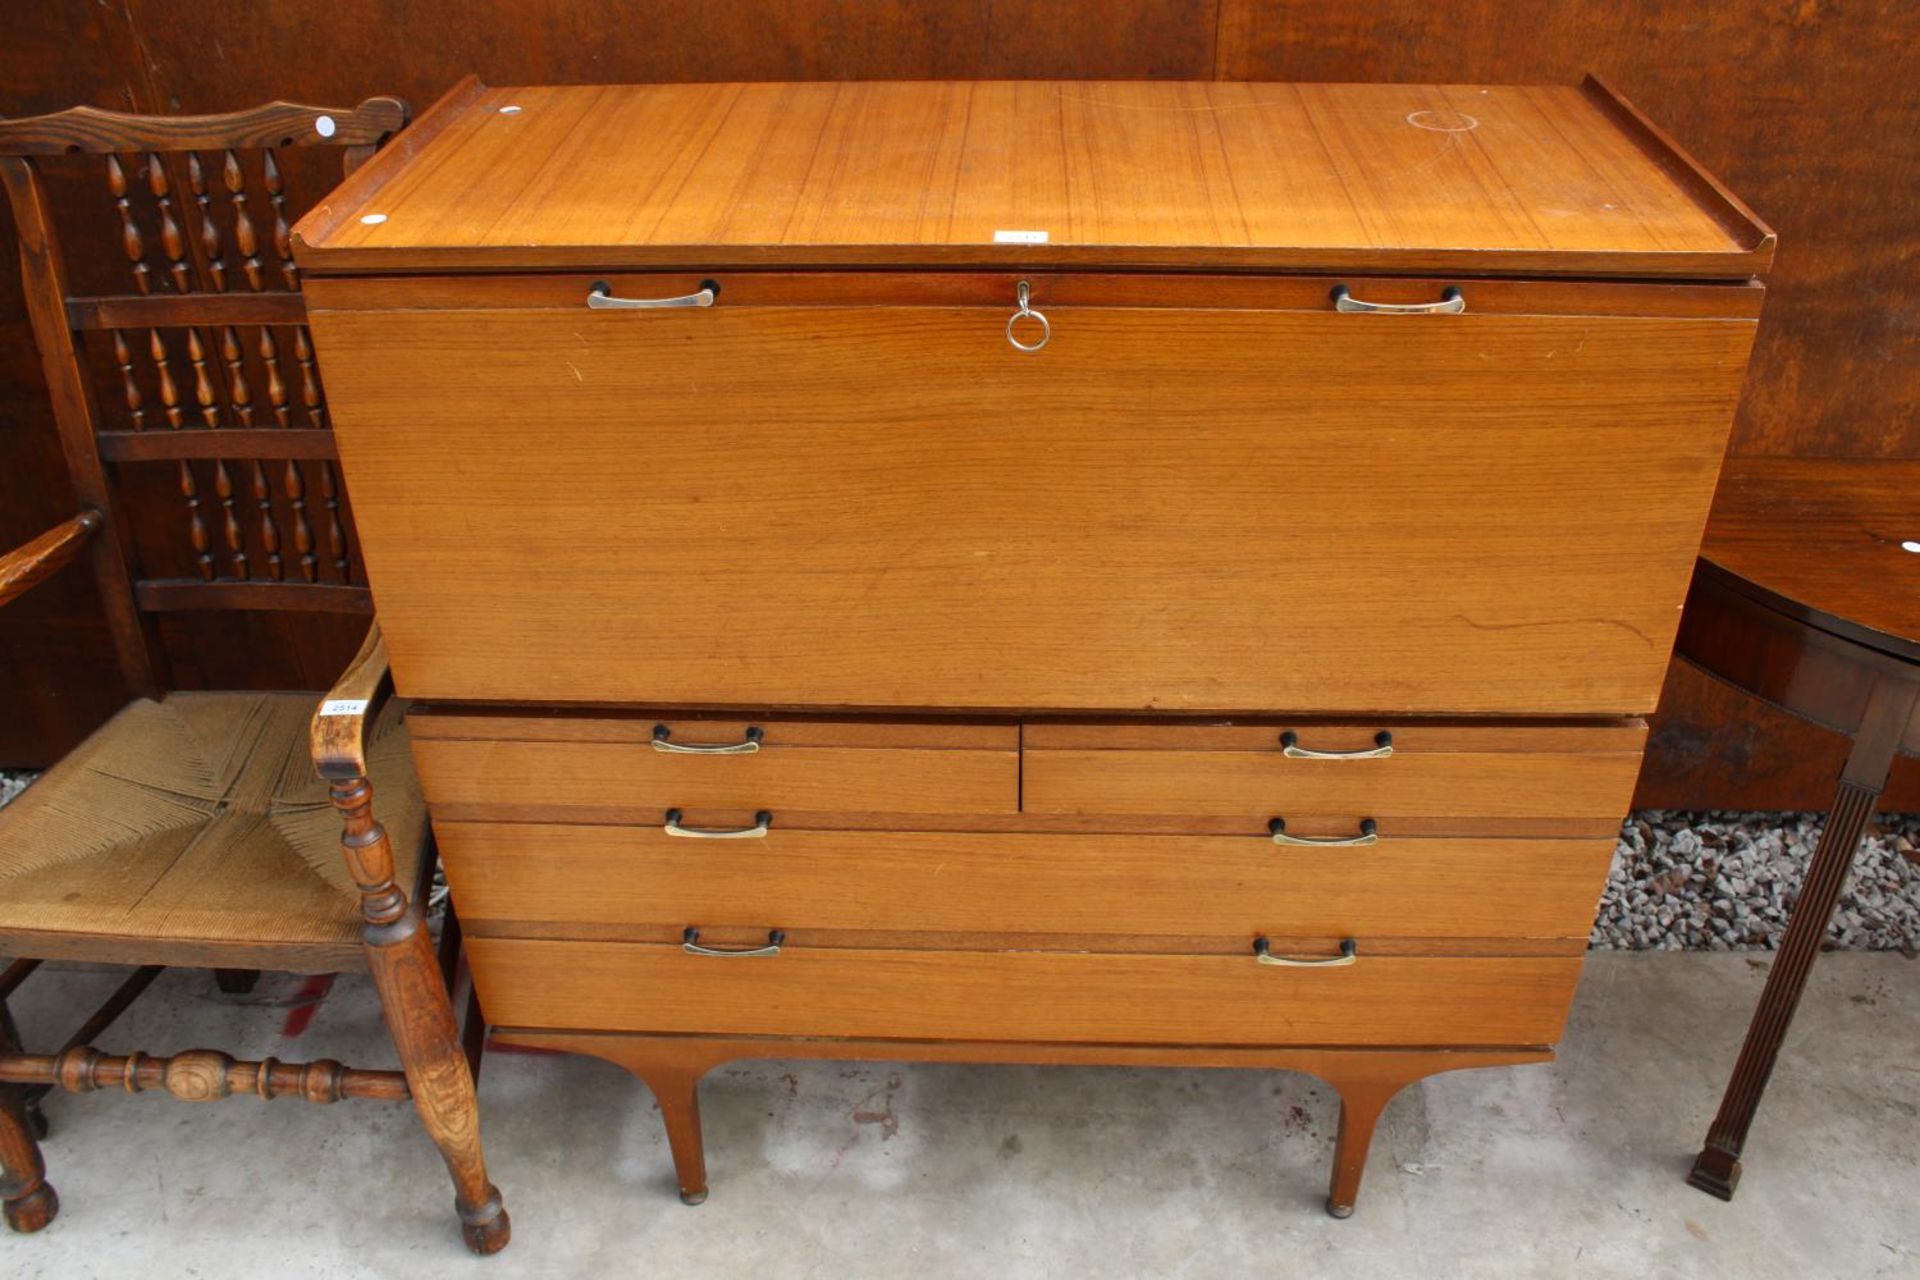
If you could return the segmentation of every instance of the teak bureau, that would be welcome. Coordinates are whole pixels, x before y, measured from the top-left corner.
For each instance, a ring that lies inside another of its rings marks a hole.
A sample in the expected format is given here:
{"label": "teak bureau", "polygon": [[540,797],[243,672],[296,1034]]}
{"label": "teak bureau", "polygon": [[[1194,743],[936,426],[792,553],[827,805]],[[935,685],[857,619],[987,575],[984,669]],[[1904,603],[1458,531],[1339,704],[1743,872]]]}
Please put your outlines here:
{"label": "teak bureau", "polygon": [[792,1056],[1274,1066],[1318,1073],[1344,1098],[1330,1209],[1350,1212],[1376,1116],[1402,1084],[1450,1068],[1546,1060],[1560,1031],[1670,649],[1759,313],[1772,232],[1603,84],[1541,88],[1118,83],[700,85],[490,89],[468,80],[298,226],[294,235],[367,568],[485,1010],[503,1040],[604,1056],[645,1077],[662,1105],[685,1199],[705,1196],[695,1082],[726,1058]]}

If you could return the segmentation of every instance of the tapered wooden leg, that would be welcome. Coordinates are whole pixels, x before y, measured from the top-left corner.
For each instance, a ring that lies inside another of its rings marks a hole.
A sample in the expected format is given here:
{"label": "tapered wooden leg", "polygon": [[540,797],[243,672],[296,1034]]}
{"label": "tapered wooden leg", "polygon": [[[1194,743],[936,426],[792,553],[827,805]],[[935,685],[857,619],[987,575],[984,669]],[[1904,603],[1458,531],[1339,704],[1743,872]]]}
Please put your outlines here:
{"label": "tapered wooden leg", "polygon": [[688,1205],[699,1205],[707,1199],[708,1189],[698,1098],[698,1085],[703,1071],[668,1067],[654,1067],[644,1077],[660,1108],[674,1162],[681,1200]]}
{"label": "tapered wooden leg", "polygon": [[365,945],[390,1031],[398,1051],[422,1124],[440,1149],[455,1184],[457,1208],[467,1246],[477,1254],[491,1254],[507,1246],[511,1223],[499,1193],[487,1177],[481,1145],[474,1085],[430,934],[418,903],[411,904],[394,880],[394,863],[385,831],[371,814],[372,787],[364,778],[332,781],[331,799],[344,818],[343,850],[362,897]]}
{"label": "tapered wooden leg", "polygon": [[503,1034],[504,1042],[565,1052],[586,1053],[620,1065],[648,1086],[661,1110],[683,1204],[698,1205],[707,1199],[708,1185],[697,1086],[705,1074],[719,1064],[746,1055],[735,1041],[689,1037],[626,1036],[594,1033],[540,1032],[510,1029]]}
{"label": "tapered wooden leg", "polygon": [[1383,1080],[1366,1079],[1335,1082],[1341,1097],[1341,1108],[1326,1208],[1332,1217],[1345,1219],[1353,1214],[1377,1121],[1388,1103],[1409,1081],[1397,1077]]}
{"label": "tapered wooden leg", "polygon": [[1715,1120],[1689,1174],[1689,1184],[1723,1200],[1731,1200],[1741,1177],[1741,1152],[1813,964],[1824,942],[1832,914],[1866,825],[1887,780],[1906,713],[1914,706],[1911,693],[1900,694],[1883,683],[1874,696],[1843,773],[1837,794]]}
{"label": "tapered wooden leg", "polygon": [[[16,1085],[0,1084],[0,1197],[7,1225],[16,1232],[31,1233],[42,1229],[52,1222],[58,1211],[58,1198],[52,1186],[45,1181],[45,1165],[27,1113],[24,1090]],[[19,1046],[13,1041],[10,1018],[0,1022],[0,1055],[16,1052]]]}

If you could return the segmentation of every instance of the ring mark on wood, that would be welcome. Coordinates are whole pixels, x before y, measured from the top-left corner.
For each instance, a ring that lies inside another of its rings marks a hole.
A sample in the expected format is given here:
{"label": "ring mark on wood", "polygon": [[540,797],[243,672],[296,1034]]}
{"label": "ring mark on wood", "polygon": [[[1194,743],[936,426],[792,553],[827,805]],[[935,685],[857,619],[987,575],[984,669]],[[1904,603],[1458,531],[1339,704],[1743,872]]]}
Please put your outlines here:
{"label": "ring mark on wood", "polygon": [[1445,133],[1459,133],[1470,132],[1479,126],[1478,118],[1461,112],[1438,112],[1427,109],[1411,112],[1406,118],[1407,123],[1421,129]]}

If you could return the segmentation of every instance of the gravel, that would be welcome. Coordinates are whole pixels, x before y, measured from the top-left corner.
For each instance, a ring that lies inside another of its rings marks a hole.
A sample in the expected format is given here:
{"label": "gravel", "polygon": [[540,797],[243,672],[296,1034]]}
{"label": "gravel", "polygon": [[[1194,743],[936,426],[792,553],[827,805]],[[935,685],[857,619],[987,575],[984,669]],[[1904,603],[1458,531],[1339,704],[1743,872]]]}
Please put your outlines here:
{"label": "gravel", "polygon": [[[1629,950],[1772,950],[1778,945],[1825,817],[1811,813],[1644,811],[1632,814],[1624,823],[1589,944],[1591,948]],[[1920,954],[1920,814],[1877,816],[1855,861],[1829,929],[1828,949],[1901,950],[1911,957]],[[37,774],[0,769],[0,806],[16,796]],[[432,906],[437,908],[445,887],[437,883]]]}
{"label": "gravel", "polygon": [[[1624,825],[1589,945],[1594,948],[1636,950],[1773,950],[1779,943],[1825,819],[1821,813],[1787,813],[1649,811],[1632,814]],[[1826,946],[1831,949],[1900,950],[1913,957],[1920,946],[1920,814],[1878,815],[1854,861],[1829,928]]]}

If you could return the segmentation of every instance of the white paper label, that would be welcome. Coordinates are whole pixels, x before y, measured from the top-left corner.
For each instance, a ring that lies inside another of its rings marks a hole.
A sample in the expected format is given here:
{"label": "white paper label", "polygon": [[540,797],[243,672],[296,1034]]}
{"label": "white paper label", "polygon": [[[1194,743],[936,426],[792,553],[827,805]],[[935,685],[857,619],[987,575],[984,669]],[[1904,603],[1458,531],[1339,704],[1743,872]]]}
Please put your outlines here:
{"label": "white paper label", "polygon": [[367,700],[340,699],[323,701],[320,711],[321,716],[355,716],[364,714],[369,704]]}
{"label": "white paper label", "polygon": [[993,239],[996,244],[1046,244],[1049,240],[1049,232],[1042,230],[996,230]]}

